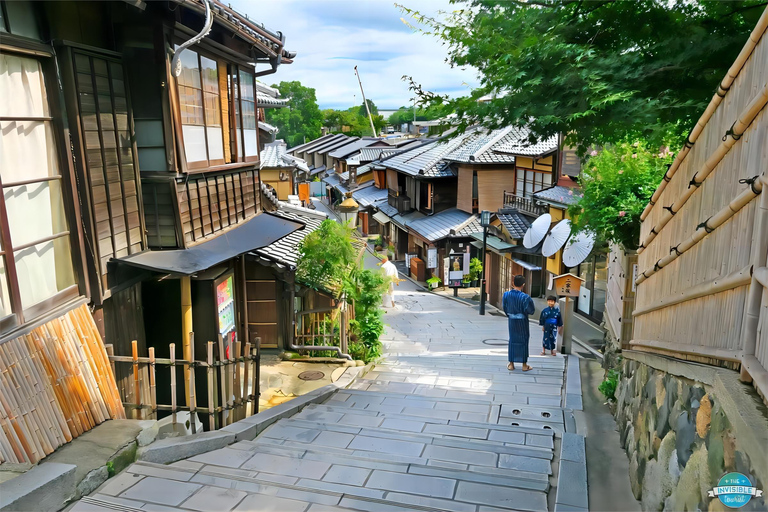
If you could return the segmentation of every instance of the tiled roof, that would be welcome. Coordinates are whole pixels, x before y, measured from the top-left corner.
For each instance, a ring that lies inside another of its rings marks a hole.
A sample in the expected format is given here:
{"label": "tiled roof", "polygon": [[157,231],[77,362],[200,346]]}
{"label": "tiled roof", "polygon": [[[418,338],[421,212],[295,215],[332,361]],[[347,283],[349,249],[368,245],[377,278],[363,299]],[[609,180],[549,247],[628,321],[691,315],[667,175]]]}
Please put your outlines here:
{"label": "tiled roof", "polygon": [[493,151],[495,147],[506,140],[512,128],[508,127],[491,131],[487,131],[481,128],[477,130],[477,136],[463,144],[459,146],[456,150],[445,156],[445,159],[457,162],[470,163],[514,164],[516,160],[514,156]]}
{"label": "tiled roof", "polygon": [[340,159],[344,158],[357,152],[362,148],[378,142],[378,140],[372,139],[356,139],[351,141],[346,145],[342,146],[329,153],[329,156],[333,158]]}
{"label": "tiled roof", "polygon": [[352,197],[357,201],[359,205],[363,208],[374,205],[377,201],[386,200],[389,192],[385,189],[380,189],[373,186],[369,186],[357,190],[352,193]]}
{"label": "tiled roof", "polygon": [[271,134],[276,134],[279,130],[278,128],[274,126],[262,121],[258,121],[258,125],[259,129],[260,129],[267,132]]}
{"label": "tiled roof", "polygon": [[353,155],[353,156],[346,159],[346,162],[348,166],[354,166],[356,167],[360,165],[359,154],[355,155]]}
{"label": "tiled roof", "polygon": [[286,145],[281,139],[272,143],[266,144],[260,155],[260,168],[291,168],[289,169],[297,168],[307,172],[309,169],[305,161],[292,155],[287,154],[287,149]]}
{"label": "tiled roof", "polygon": [[331,139],[336,137],[336,134],[327,134],[319,138],[299,145],[289,149],[288,152],[293,153],[297,151],[302,152],[315,146],[323,144]]}
{"label": "tiled roof", "polygon": [[529,139],[530,132],[527,128],[521,127],[513,127],[507,135],[494,146],[494,151],[501,153],[506,153],[514,155],[529,156],[541,156],[552,152],[558,149],[558,136],[553,136],[544,140],[540,140],[536,143],[532,145]]}
{"label": "tiled roof", "polygon": [[511,236],[516,239],[518,238],[522,239],[530,225],[531,224],[527,217],[516,211],[510,211],[504,212],[503,210],[496,214],[497,216]]}
{"label": "tiled roof", "polygon": [[314,176],[325,171],[327,166],[323,165],[322,166],[315,168],[310,169],[310,175],[313,176]]}
{"label": "tiled roof", "polygon": [[318,229],[323,221],[327,219],[327,215],[322,213],[281,202],[278,209],[272,214],[305,224],[305,228],[294,232],[263,248],[253,251],[258,255],[267,259],[286,266],[292,269],[296,268],[299,255],[298,248],[301,243],[309,234]]}
{"label": "tiled roof", "polygon": [[340,178],[338,174],[333,173],[325,177],[321,180],[332,187],[336,187],[335,186],[340,183]]}
{"label": "tiled roof", "polygon": [[[410,230],[414,231],[426,239],[431,242],[436,241],[451,236],[469,236],[480,229],[479,217],[453,208],[436,214],[407,222],[406,226]],[[455,235],[451,235],[451,230],[455,230]]]}
{"label": "tiled roof", "polygon": [[396,207],[392,206],[388,204],[388,200],[386,198],[377,202],[373,205],[389,217],[392,218],[398,214]]}
{"label": "tiled roof", "polygon": [[325,154],[358,140],[358,137],[349,137],[340,133],[341,136],[321,146],[316,147],[311,150],[314,153],[321,154]]}
{"label": "tiled roof", "polygon": [[571,205],[576,203],[583,195],[580,189],[561,186],[556,186],[534,193],[533,196],[537,199],[564,205]]}
{"label": "tiled roof", "polygon": [[381,162],[383,166],[414,176],[434,177],[453,176],[453,171],[449,166],[449,162],[443,160],[446,155],[454,151],[460,146],[472,140],[477,136],[476,131],[471,131],[449,140],[441,140],[424,144],[416,147],[409,146],[403,151]]}
{"label": "tiled roof", "polygon": [[279,201],[273,190],[266,184],[262,182],[261,189],[262,195],[271,203],[275,206],[278,206]]}
{"label": "tiled roof", "polygon": [[257,92],[270,96],[274,98],[280,98],[280,91],[277,89],[267,85],[257,80],[255,84]]}
{"label": "tiled roof", "polygon": [[257,107],[262,108],[280,108],[288,106],[288,99],[278,98],[273,97],[269,95],[257,92]]}
{"label": "tiled roof", "polygon": [[362,162],[370,162],[379,159],[383,151],[385,151],[392,148],[380,147],[372,147],[368,148],[361,148],[359,160]]}

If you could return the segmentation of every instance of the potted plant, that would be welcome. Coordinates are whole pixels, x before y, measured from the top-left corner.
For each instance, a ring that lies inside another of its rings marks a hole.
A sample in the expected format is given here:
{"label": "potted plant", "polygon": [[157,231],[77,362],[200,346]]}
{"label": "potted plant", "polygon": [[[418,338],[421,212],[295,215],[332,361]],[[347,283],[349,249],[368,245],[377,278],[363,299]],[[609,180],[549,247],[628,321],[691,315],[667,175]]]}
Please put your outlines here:
{"label": "potted plant", "polygon": [[471,283],[471,278],[470,274],[465,274],[463,278],[462,279],[462,286],[463,288],[467,288],[471,286],[472,282]]}
{"label": "potted plant", "polygon": [[426,280],[426,282],[430,289],[434,289],[441,285],[441,279],[437,276],[433,276]]}
{"label": "potted plant", "polygon": [[395,253],[396,250],[394,245],[390,243],[387,247],[388,258],[394,261],[394,257]]}
{"label": "potted plant", "polygon": [[478,285],[478,281],[482,275],[483,269],[483,264],[479,258],[472,258],[470,261],[469,277],[473,287],[475,287]]}

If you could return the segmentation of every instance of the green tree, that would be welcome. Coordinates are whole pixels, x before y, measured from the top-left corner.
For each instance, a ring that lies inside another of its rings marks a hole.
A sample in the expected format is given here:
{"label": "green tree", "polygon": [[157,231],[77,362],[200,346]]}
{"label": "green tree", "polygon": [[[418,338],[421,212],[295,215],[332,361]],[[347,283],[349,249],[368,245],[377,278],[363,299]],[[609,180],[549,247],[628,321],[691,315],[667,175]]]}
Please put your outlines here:
{"label": "green tree", "polygon": [[[366,103],[367,103],[370,110],[371,115],[374,116],[378,115],[378,109],[374,102],[370,99],[366,99]],[[368,117],[367,111],[365,107],[365,103],[362,103],[358,109],[358,115],[364,117]]]}
{"label": "green tree", "polygon": [[277,109],[266,109],[266,121],[276,126],[279,130],[279,137],[285,140],[289,147],[301,144],[306,140],[312,140],[320,137],[323,117],[317,103],[315,89],[303,86],[299,81],[284,82],[272,86],[279,90],[281,97],[289,99],[289,107]]}
{"label": "green tree", "polygon": [[655,150],[643,143],[622,142],[610,146],[599,152],[593,151],[580,178],[580,182],[583,188],[583,197],[568,209],[573,221],[572,230],[576,232],[588,229],[596,233],[598,239],[616,243],[628,250],[637,249],[641,225],[640,216],[674,156],[665,146],[660,150]]}
{"label": "green tree", "polygon": [[[680,133],[692,126],[710,99],[714,89],[736,57],[765,6],[765,0],[703,1],[634,0],[630,1],[534,0],[454,0],[456,10],[437,20],[401,5],[401,9],[426,27],[422,31],[440,39],[448,48],[448,62],[456,67],[472,66],[479,71],[480,85],[469,97],[450,99],[425,91],[416,83],[419,78],[406,77],[422,104],[446,104],[459,115],[459,133],[472,125],[481,123],[491,128],[509,125],[530,125],[535,139],[562,133],[568,134],[567,142],[577,145],[583,155],[590,146],[643,138],[657,144],[672,127]],[[477,99],[492,92],[499,93],[490,101],[479,103]]]}

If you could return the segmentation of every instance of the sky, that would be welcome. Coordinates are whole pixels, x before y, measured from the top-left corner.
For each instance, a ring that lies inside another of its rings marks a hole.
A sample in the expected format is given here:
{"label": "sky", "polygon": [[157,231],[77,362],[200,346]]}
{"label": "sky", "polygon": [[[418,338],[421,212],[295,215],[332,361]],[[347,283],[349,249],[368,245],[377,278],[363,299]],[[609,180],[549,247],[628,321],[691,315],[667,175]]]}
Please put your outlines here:
{"label": "sky", "polygon": [[[371,100],[381,109],[392,109],[411,104],[412,94],[401,77],[408,74],[426,90],[455,97],[467,94],[478,83],[472,70],[452,69],[445,63],[446,49],[434,38],[415,32],[400,19],[412,21],[394,5],[393,0],[228,0],[233,8],[274,32],[281,31],[286,37],[286,49],[299,52],[292,65],[280,65],[276,73],[259,79],[268,84],[298,80],[304,85],[315,89],[320,108],[344,109],[363,102],[353,67],[357,65],[367,98]],[[448,0],[399,0],[403,4],[431,15],[440,10],[452,10]]]}

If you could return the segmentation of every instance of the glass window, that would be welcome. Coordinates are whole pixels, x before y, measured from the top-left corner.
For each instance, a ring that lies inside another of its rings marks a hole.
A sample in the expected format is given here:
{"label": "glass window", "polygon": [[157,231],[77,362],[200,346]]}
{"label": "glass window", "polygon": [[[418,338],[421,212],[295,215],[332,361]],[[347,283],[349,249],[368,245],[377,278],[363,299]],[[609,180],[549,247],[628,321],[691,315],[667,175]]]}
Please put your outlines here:
{"label": "glass window", "polygon": [[239,150],[239,154],[245,161],[249,161],[258,158],[258,137],[257,132],[258,128],[256,99],[255,88],[255,79],[251,73],[243,70],[238,70],[240,96],[237,111],[241,119],[238,119],[238,126],[242,128],[241,132],[238,132]]}
{"label": "glass window", "polygon": [[[0,89],[4,92],[0,97],[0,185],[2,189],[4,208],[0,209],[0,215],[7,220],[8,232],[0,232],[2,247],[0,254],[0,318],[15,312],[23,322],[23,310],[52,298],[62,291],[76,284],[71,255],[68,223],[65,214],[61,180],[41,64],[32,58],[0,54]],[[13,289],[18,289],[19,297],[12,297]],[[15,284],[8,280],[15,275]]]}
{"label": "glass window", "polygon": [[191,50],[183,50],[180,58],[182,70],[177,82],[184,148],[187,164],[190,169],[198,169],[225,163],[221,108],[221,102],[218,75],[218,63]]}

